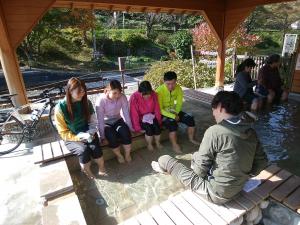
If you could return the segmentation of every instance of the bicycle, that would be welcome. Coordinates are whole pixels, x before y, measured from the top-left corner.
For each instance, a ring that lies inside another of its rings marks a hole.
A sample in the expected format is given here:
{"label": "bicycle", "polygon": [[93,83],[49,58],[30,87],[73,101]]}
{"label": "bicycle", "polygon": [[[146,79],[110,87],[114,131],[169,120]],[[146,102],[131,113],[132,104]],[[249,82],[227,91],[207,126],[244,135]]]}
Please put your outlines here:
{"label": "bicycle", "polygon": [[41,109],[36,109],[32,110],[31,114],[29,119],[23,120],[22,115],[20,111],[24,110],[29,105],[25,105],[20,107],[15,106],[12,100],[17,94],[9,94],[0,96],[0,98],[8,101],[14,108],[6,110],[5,109],[0,112],[0,155],[8,154],[18,148],[21,144],[24,138],[27,138],[30,142],[35,135],[37,130],[37,125],[45,111],[49,108],[48,114],[51,126],[53,127],[54,131],[56,131],[55,123],[54,118],[54,109],[56,104],[54,99],[50,96],[50,92],[55,89],[59,89],[62,94],[62,88],[55,87],[48,90],[44,90],[40,96],[42,98],[32,103],[43,103]]}

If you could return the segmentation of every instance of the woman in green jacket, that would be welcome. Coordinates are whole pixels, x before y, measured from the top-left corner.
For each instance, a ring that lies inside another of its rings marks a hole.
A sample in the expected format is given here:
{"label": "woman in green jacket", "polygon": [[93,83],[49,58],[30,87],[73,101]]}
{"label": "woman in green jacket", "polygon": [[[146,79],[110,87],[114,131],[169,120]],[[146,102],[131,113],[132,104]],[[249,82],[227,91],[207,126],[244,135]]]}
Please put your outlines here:
{"label": "woman in green jacket", "polygon": [[96,128],[97,120],[92,104],[87,98],[86,88],[85,83],[77,78],[72,77],[68,82],[66,89],[66,97],[57,104],[55,111],[55,116],[56,126],[61,138],[65,141],[66,147],[73,153],[78,156],[82,170],[86,173],[89,178],[93,179],[94,176],[90,169],[91,159],[94,159],[98,165],[99,169],[98,175],[106,175],[105,171],[103,155],[100,147],[100,143]]}

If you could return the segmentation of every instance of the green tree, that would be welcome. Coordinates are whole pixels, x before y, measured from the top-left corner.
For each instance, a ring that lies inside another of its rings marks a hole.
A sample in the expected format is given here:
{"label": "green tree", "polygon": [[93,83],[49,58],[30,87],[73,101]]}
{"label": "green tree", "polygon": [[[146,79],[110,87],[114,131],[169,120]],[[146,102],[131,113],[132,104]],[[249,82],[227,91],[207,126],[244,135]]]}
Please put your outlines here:
{"label": "green tree", "polygon": [[56,9],[52,9],[46,13],[46,14],[39,22],[32,31],[32,32],[27,35],[23,42],[19,45],[18,51],[24,54],[28,62],[36,60],[41,54],[41,48],[43,44],[49,40],[58,40],[63,39],[62,30],[66,28],[72,28],[80,31],[82,35],[82,39],[84,43],[89,45],[88,36],[88,31],[92,29],[96,26],[96,20],[92,10],[75,9],[71,10]]}
{"label": "green tree", "polygon": [[192,45],[193,41],[192,35],[189,31],[185,30],[181,30],[183,31],[179,31],[173,34],[171,38],[171,44],[175,51],[177,58],[182,59],[188,59],[191,57],[190,52],[190,46]]}

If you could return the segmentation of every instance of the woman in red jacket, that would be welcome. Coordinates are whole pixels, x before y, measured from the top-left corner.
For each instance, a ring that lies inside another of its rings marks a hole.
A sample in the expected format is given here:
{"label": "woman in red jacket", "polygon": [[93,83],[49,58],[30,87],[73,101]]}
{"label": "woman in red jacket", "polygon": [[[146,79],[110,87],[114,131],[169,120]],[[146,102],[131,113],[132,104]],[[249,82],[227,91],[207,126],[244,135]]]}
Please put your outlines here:
{"label": "woman in red jacket", "polygon": [[130,113],[132,124],[133,129],[135,132],[139,132],[143,130],[145,131],[145,138],[147,142],[149,151],[153,151],[154,149],[152,144],[154,138],[157,148],[161,148],[160,139],[161,129],[160,129],[162,121],[160,109],[157,96],[155,92],[152,89],[151,85],[149,81],[142,81],[139,86],[138,91],[132,94],[130,98]]}

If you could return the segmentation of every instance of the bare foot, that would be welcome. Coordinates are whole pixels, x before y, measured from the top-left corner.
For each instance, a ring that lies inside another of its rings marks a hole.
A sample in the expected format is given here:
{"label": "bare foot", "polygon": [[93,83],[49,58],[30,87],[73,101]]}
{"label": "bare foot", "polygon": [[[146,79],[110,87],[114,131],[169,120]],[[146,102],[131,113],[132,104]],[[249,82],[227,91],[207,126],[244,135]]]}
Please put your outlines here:
{"label": "bare foot", "polygon": [[125,160],[123,156],[122,155],[118,155],[120,156],[117,156],[117,159],[120,164],[121,164],[125,163]]}
{"label": "bare foot", "polygon": [[174,152],[179,153],[177,154],[181,154],[184,152],[181,151],[181,147],[177,144],[178,145],[174,145],[173,148]]}
{"label": "bare foot", "polygon": [[154,148],[152,144],[151,144],[147,146],[147,149],[150,151],[154,151]]}
{"label": "bare foot", "polygon": [[195,145],[200,145],[200,142],[197,141],[193,139],[191,139],[190,142]]}
{"label": "bare foot", "polygon": [[161,150],[163,147],[163,145],[159,143],[156,143],[157,149]]}
{"label": "bare foot", "polygon": [[105,169],[100,169],[99,167],[98,175],[101,176],[108,176],[108,175]]}
{"label": "bare foot", "polygon": [[89,179],[95,179],[95,177],[91,171],[90,169],[82,169],[82,171],[86,174]]}
{"label": "bare foot", "polygon": [[126,162],[130,163],[132,160],[130,153],[129,153],[125,155],[125,158]]}

